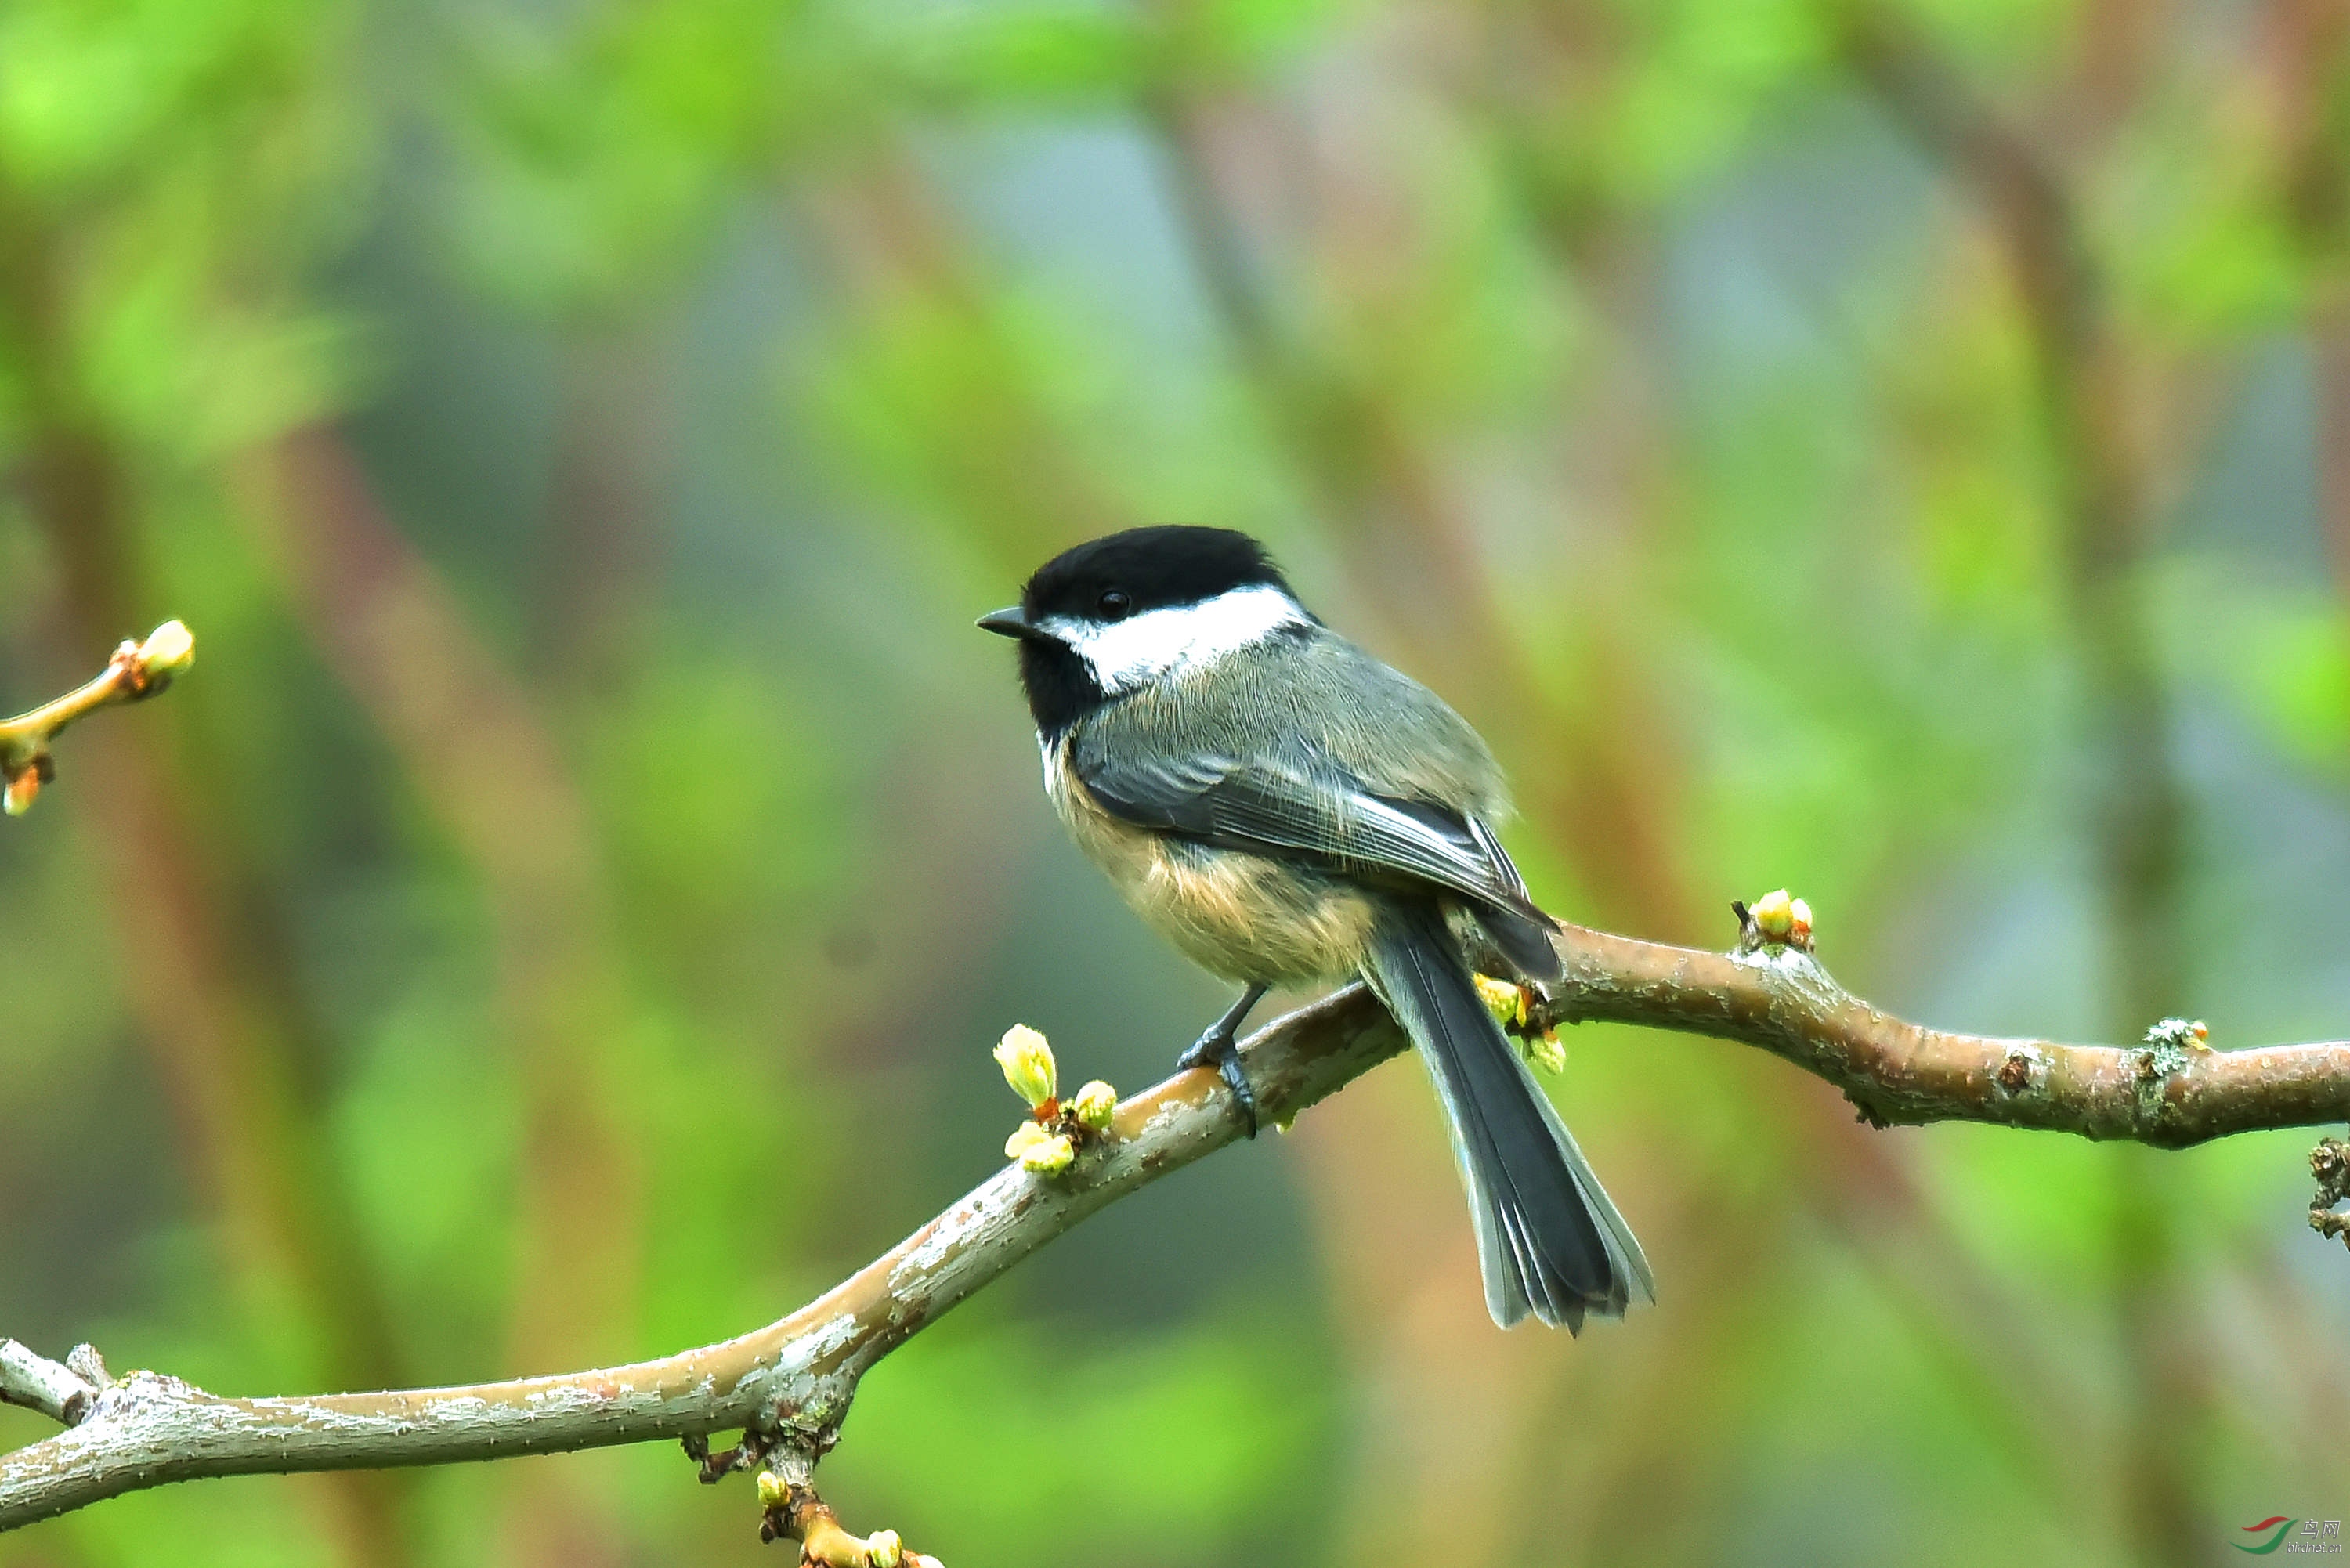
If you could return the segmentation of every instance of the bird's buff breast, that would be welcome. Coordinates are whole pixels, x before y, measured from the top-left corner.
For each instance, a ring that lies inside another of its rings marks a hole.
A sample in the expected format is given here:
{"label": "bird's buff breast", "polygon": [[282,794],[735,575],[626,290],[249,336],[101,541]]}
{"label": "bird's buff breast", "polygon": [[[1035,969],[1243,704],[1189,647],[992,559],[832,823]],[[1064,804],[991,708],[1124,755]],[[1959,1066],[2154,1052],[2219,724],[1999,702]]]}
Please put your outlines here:
{"label": "bird's buff breast", "polygon": [[1350,979],[1361,965],[1375,912],[1363,894],[1266,858],[1238,852],[1220,852],[1159,836],[1109,815],[1071,772],[1058,748],[1047,760],[1046,784],[1057,812],[1083,853],[1103,870],[1136,913],[1193,961],[1219,977],[1243,983],[1298,983]]}

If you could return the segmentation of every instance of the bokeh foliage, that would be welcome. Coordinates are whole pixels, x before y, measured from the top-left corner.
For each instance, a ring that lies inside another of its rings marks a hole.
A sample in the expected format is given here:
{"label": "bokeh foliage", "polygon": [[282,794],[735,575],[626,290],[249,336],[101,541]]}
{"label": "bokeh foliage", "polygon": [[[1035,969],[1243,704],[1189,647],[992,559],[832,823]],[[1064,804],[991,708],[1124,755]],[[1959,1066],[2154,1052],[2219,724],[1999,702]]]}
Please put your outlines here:
{"label": "bokeh foliage", "polygon": [[[0,684],[29,702],[168,613],[198,628],[202,668],[170,701],[78,731],[36,814],[1,835],[0,1332],[245,1391],[475,1378],[663,1352],[764,1322],[894,1240],[990,1168],[1013,1110],[983,1048],[1015,1019],[1046,1029],[1074,1073],[1146,1081],[1219,999],[1118,909],[1049,823],[1003,652],[969,627],[1055,548],[1136,522],[1213,521],[1265,535],[1325,617],[1442,689],[1493,739],[1519,782],[1521,860],[1552,908],[1644,936],[1726,942],[1728,899],[1790,882],[1814,904],[1829,965],[1885,1006],[1957,1027],[2116,1037],[2178,1011],[2229,1044],[2342,1033],[2350,1006],[2337,905],[2350,861],[2350,72],[2340,0],[2170,8],[2054,4],[1245,0],[871,5],[793,0],[386,6],[324,0],[0,0]],[[2350,1262],[2301,1228],[2303,1137],[2279,1134],[2169,1157],[1967,1127],[1868,1134],[1828,1090],[1748,1051],[1596,1028],[1577,1035],[1560,1096],[1656,1260],[1664,1304],[1577,1341],[1488,1326],[1440,1128],[1412,1067],[1388,1067],[1298,1126],[1122,1204],[927,1334],[873,1376],[827,1473],[851,1521],[891,1522],[953,1563],[2207,1561],[2249,1520],[2349,1515]],[[6,1565],[754,1562],[748,1497],[701,1492],[674,1452],[642,1450],[396,1477],[240,1480],[131,1498],[0,1542]],[[2054,286],[2031,269],[2041,223],[2070,245]]]}

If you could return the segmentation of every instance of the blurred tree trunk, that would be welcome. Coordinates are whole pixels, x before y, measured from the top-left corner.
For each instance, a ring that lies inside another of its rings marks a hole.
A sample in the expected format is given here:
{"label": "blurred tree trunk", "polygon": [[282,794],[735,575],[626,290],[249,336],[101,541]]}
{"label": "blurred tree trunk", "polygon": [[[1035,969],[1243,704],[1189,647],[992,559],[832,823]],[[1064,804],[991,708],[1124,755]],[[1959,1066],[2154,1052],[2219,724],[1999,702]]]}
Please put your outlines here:
{"label": "blurred tree trunk", "polygon": [[[2146,373],[2119,333],[2066,176],[2053,159],[2003,122],[1915,28],[1887,11],[1854,12],[1846,40],[1857,72],[1957,181],[1971,186],[2010,270],[2032,355],[2033,388],[2059,522],[2091,765],[2081,799],[2104,949],[2105,1036],[2128,1041],[2190,1001],[2195,981],[2184,912],[2184,796],[2172,755],[2171,716],[2147,600],[2151,482],[2145,446]],[[2209,1378],[2196,1348],[2200,1328],[2179,1262],[2175,1217],[2187,1186],[2177,1157],[2132,1146],[2111,1151],[2115,1301],[2128,1376],[2116,1480],[2122,1523],[2145,1563],[2183,1564],[2204,1561],[2212,1531],[2194,1481],[2211,1443]],[[2073,113],[2101,105],[2081,130],[2090,136],[2118,115],[2137,76],[2138,27],[2124,7],[2091,18],[2077,75],[2089,88]]]}
{"label": "blurred tree trunk", "polygon": [[[383,513],[353,454],[331,430],[296,431],[263,456],[248,481],[249,514],[267,524],[262,540],[313,639],[400,757],[419,799],[436,814],[482,879],[494,934],[500,1010],[521,1070],[525,1111],[512,1338],[499,1364],[531,1370],[608,1363],[629,1355],[641,1271],[642,1157],[626,1117],[615,1063],[635,1039],[624,960],[615,938],[588,815],[531,699],[481,641],[433,571]],[[578,1471],[526,1467],[512,1480],[523,1498],[502,1534],[506,1561],[581,1564],[616,1561],[623,1526]]]}
{"label": "blurred tree trunk", "polygon": [[2315,410],[2315,454],[2320,525],[2341,593],[2350,598],[2350,4],[2343,0],[2273,0],[2268,28],[2284,208],[2303,254],[2306,333],[2312,356]]}

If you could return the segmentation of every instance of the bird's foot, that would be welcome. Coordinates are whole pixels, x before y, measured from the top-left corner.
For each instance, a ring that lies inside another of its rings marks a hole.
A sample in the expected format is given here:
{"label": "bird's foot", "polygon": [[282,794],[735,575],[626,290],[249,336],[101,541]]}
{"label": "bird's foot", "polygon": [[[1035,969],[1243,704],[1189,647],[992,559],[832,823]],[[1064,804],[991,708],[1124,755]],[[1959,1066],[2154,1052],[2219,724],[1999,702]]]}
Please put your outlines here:
{"label": "bird's foot", "polygon": [[1249,1138],[1255,1137],[1259,1126],[1256,1099],[1243,1064],[1239,1045],[1232,1028],[1222,1023],[1210,1028],[1177,1058],[1179,1071],[1212,1065],[1231,1090],[1244,1119]]}

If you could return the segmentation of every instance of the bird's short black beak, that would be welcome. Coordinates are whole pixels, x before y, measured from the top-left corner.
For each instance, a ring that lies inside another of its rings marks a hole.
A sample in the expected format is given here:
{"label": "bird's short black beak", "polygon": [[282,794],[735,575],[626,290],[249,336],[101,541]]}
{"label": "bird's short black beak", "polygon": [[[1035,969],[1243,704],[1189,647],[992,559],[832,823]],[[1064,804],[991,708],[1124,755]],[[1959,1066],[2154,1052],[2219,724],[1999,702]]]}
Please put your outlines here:
{"label": "bird's short black beak", "polygon": [[1019,639],[1035,641],[1051,641],[1052,638],[1031,621],[1019,607],[1015,606],[993,612],[979,618],[976,625],[980,628],[1000,635]]}

